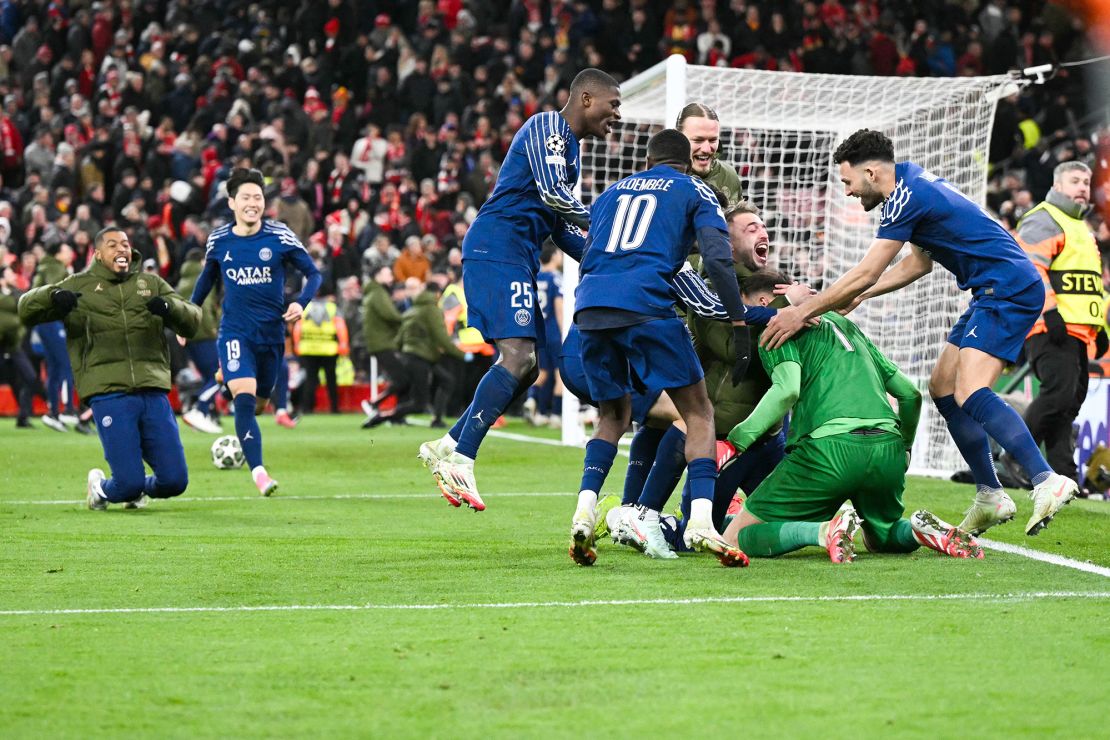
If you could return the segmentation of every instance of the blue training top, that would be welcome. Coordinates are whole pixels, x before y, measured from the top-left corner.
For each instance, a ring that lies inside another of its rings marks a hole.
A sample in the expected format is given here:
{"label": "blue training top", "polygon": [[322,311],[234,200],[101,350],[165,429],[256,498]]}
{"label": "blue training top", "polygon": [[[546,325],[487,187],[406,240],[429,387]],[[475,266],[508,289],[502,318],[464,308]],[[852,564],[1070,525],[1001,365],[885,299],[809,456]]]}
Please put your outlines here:
{"label": "blue training top", "polygon": [[982,208],[945,180],[924,170],[914,162],[904,162],[895,164],[896,187],[883,203],[877,238],[911,242],[955,275],[960,290],[970,290],[976,295],[992,294],[1001,297],[1014,296],[1041,279],[1031,261],[1012,236]]}
{"label": "blue training top", "polygon": [[463,260],[492,261],[526,266],[535,274],[539,269],[539,258],[542,244],[550,235],[560,248],[576,259],[580,259],[584,240],[579,229],[589,227],[589,210],[573,196],[572,188],[579,174],[579,144],[568,123],[557,111],[537,113],[527,120],[514,137],[500,170],[492,193],[467,231],[462,244]]}
{"label": "blue training top", "polygon": [[322,281],[322,277],[305,248],[285,223],[266,219],[257,233],[245,237],[234,234],[231,223],[211,231],[207,244],[204,269],[195,286],[190,300],[200,306],[213,286],[217,275],[222,276],[224,289],[219,333],[234,335],[256,343],[282,343],[286,340],[283,317],[286,307],[284,298],[285,266],[290,263],[306,277],[305,286],[297,301],[304,307],[312,300]]}

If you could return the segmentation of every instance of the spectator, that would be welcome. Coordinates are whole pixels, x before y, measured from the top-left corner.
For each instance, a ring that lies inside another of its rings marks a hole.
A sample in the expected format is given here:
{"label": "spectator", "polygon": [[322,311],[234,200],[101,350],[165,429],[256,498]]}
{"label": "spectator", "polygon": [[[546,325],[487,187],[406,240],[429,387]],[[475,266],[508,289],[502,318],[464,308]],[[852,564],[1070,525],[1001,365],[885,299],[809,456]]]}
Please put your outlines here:
{"label": "spectator", "polygon": [[411,278],[415,278],[422,282],[427,281],[431,267],[429,259],[424,253],[424,249],[420,237],[411,236],[406,239],[404,249],[394,263],[393,268],[395,280],[399,282],[404,282]]}
{"label": "spectator", "polygon": [[332,294],[311,301],[306,307],[301,321],[295,324],[293,333],[294,349],[306,373],[302,413],[314,414],[320,372],[324,371],[331,414],[339,414],[339,396],[336,369],[338,358],[349,356],[349,337],[346,324]]}

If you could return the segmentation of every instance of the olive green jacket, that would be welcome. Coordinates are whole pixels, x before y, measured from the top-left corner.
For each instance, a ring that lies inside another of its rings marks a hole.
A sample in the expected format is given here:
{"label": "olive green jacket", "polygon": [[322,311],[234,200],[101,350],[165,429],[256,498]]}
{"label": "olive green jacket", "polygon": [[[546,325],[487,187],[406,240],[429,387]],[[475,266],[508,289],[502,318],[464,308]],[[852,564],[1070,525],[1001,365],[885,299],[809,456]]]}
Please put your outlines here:
{"label": "olive green jacket", "polygon": [[443,311],[438,306],[436,296],[426,291],[416,297],[412,307],[403,314],[401,326],[398,337],[403,352],[415,355],[431,363],[438,362],[443,354],[461,359],[466,355],[456,347],[447,333]]}
{"label": "olive green jacket", "polygon": [[46,254],[38,264],[32,280],[31,288],[36,288],[46,285],[51,285],[56,284],[68,277],[70,273],[64,265],[54,257]]}
{"label": "olive green jacket", "polygon": [[[164,331],[167,327],[185,338],[193,337],[200,323],[201,309],[175,293],[165,281],[156,275],[134,272],[118,275],[97,261],[88,270],[66,278],[56,285],[48,285],[31,290],[20,298],[18,306],[20,319],[28,326],[61,319],[67,331],[67,346],[79,395],[85,400],[99,394],[154,389],[168,391],[171,387],[169,351]],[[53,304],[51,293],[60,289],[80,293],[77,305],[66,317]],[[146,305],[153,296],[162,296],[170,306],[170,312],[165,320],[150,313]]]}
{"label": "olive green jacket", "polygon": [[720,191],[727,197],[728,206],[725,211],[734,206],[741,200],[743,195],[740,179],[735,169],[730,165],[715,158],[710,169],[703,181]]}
{"label": "olive green jacket", "polygon": [[[217,338],[221,312],[220,304],[215,291],[211,291],[201,307],[202,313],[199,327],[191,341],[198,341],[213,340]],[[180,296],[187,297],[191,296],[196,282],[203,269],[203,263],[199,260],[190,260],[183,263],[179,280],[176,287],[176,291]]]}
{"label": "olive green jacket", "polygon": [[361,306],[362,314],[362,333],[369,354],[385,351],[398,349],[398,331],[402,323],[402,316],[395,306],[387,289],[382,285],[371,279],[364,286]]}
{"label": "olive green jacket", "polygon": [[19,293],[13,289],[10,293],[0,292],[0,352],[10,352],[18,349],[22,340],[24,331],[18,315],[18,305]]}

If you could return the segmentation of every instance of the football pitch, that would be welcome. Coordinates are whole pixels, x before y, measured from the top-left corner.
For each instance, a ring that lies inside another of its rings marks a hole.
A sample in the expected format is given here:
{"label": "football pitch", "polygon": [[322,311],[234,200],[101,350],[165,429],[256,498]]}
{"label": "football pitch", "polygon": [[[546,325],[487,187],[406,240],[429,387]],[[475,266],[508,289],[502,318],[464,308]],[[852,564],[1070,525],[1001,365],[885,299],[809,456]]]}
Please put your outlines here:
{"label": "football pitch", "polygon": [[[2,737],[197,736],[572,737],[743,736],[747,737],[1106,736],[1104,697],[1110,662],[1110,503],[1079,501],[1066,508],[1038,538],[1023,536],[1030,501],[1017,491],[1018,520],[991,531],[984,561],[953,560],[924,549],[907,556],[860,555],[856,563],[835,567],[817,547],[734,571],[703,555],[656,562],[604,540],[594,568],[575,567],[565,552],[583,452],[536,441],[556,435],[514,423],[487,438],[476,471],[488,511],[451,509],[415,457],[417,445],[434,435],[419,426],[361,431],[355,416],[315,416],[290,432],[261,419],[268,467],[283,487],[273,499],[260,499],[245,471],[217,471],[208,458],[212,437],[182,429],[192,479],[186,495],[136,511],[84,509],[85,473],[103,462],[97,439],[0,424],[0,731]],[[905,502],[958,522],[972,494],[971,487],[911,478]],[[605,491],[619,492],[626,457],[619,457]]]}

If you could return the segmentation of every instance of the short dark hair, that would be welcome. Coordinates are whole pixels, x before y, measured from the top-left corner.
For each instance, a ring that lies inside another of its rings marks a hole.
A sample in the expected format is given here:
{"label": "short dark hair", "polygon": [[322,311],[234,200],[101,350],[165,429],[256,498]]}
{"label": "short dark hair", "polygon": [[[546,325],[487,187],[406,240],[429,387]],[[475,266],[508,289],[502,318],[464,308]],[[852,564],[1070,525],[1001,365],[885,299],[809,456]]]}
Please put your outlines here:
{"label": "short dark hair", "polygon": [[719,121],[718,114],[710,107],[702,103],[697,102],[693,102],[686,105],[680,112],[676,121],[675,128],[681,130],[685,120],[689,118],[705,118],[715,121]]}
{"label": "short dark hair", "polygon": [[744,295],[751,295],[764,292],[773,293],[776,284],[787,284],[791,282],[785,275],[777,270],[769,268],[764,268],[743,279],[741,291]]}
{"label": "short dark hair", "polygon": [[865,129],[860,129],[852,134],[838,146],[833,155],[834,163],[839,164],[846,161],[849,165],[854,166],[864,162],[875,160],[894,163],[894,149],[891,140],[882,132]]}
{"label": "short dark hair", "polygon": [[109,226],[99,230],[95,235],[93,240],[95,248],[99,248],[107,233],[118,232],[126,234],[125,230],[119,227],[113,226]]}
{"label": "short dark hair", "polygon": [[569,94],[573,97],[584,91],[591,92],[603,91],[615,87],[619,88],[619,84],[612,76],[597,68],[586,68],[578,73],[573,79],[570,88]]}
{"label": "short dark hair", "polygon": [[227,192],[229,197],[234,198],[242,185],[247,184],[255,184],[264,190],[264,179],[261,171],[257,169],[250,169],[238,167],[233,169],[227,181]]}
{"label": "short dark hair", "polygon": [[675,129],[663,129],[651,137],[647,146],[647,156],[650,161],[655,163],[674,162],[689,163],[691,156],[691,147],[690,142],[685,135]]}
{"label": "short dark hair", "polygon": [[541,264],[545,264],[551,260],[557,250],[556,245],[549,239],[543,243],[541,248],[540,261]]}

